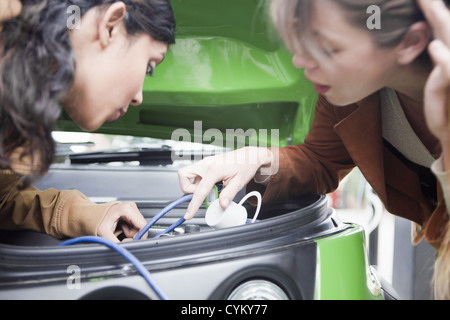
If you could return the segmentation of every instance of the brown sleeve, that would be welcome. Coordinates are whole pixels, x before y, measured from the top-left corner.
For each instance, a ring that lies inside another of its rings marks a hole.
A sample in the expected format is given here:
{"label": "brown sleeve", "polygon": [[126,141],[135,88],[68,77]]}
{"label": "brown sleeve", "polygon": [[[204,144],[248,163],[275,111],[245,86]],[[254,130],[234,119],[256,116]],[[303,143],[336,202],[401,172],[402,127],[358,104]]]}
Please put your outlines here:
{"label": "brown sleeve", "polygon": [[319,97],[316,107],[315,113],[315,117],[310,130],[303,144],[293,146],[289,146],[279,149],[279,165],[278,172],[271,177],[267,187],[252,181],[247,186],[247,190],[257,190],[264,193],[263,198],[263,202],[268,203],[274,203],[281,202],[291,197],[313,193],[326,194],[336,189],[341,179],[353,169],[354,164],[339,136],[335,132],[334,127],[339,120],[335,113],[334,106],[328,103],[323,97]]}
{"label": "brown sleeve", "polygon": [[49,234],[57,238],[74,237],[86,235],[96,235],[97,229],[108,209],[118,202],[103,204],[95,204],[79,191],[73,190],[60,191],[53,189],[41,191],[34,187],[19,191],[16,186],[20,176],[13,174],[7,174],[3,172],[0,176],[0,228],[13,230],[18,229],[28,229]]}

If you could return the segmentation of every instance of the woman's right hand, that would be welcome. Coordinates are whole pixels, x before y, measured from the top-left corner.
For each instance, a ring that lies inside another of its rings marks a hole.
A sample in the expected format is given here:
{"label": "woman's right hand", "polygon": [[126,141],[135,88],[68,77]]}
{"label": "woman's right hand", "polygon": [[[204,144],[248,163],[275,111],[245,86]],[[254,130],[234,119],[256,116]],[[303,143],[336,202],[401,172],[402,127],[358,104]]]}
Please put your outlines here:
{"label": "woman's right hand", "polygon": [[[274,165],[274,157],[272,152],[268,148],[252,147],[246,147],[233,151],[205,158],[198,162],[183,168],[178,171],[180,185],[183,193],[193,193],[193,197],[188,207],[184,219],[189,220],[194,216],[205,199],[217,182],[223,182],[223,188],[219,196],[219,201],[222,208],[226,208],[240,190],[257,174],[262,173],[268,176],[276,171],[271,169]],[[263,168],[268,170],[259,170]]]}
{"label": "woman's right hand", "polygon": [[430,44],[428,49],[434,63],[434,67],[427,81],[424,92],[424,110],[428,127],[433,134],[440,140],[442,148],[442,154],[444,162],[444,171],[450,171],[450,71],[450,10],[442,0],[436,0],[432,1],[426,0],[418,0],[426,17],[433,30],[434,39]]}

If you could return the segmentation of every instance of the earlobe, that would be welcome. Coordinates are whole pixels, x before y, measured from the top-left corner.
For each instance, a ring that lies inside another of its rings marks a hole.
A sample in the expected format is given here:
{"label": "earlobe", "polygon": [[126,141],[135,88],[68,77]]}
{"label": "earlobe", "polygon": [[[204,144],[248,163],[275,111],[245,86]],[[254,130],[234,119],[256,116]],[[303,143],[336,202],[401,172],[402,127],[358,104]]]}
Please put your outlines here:
{"label": "earlobe", "polygon": [[115,38],[118,33],[120,25],[122,24],[125,17],[126,11],[126,5],[122,2],[116,2],[104,10],[99,26],[99,32],[100,42],[102,47],[106,47]]}
{"label": "earlobe", "polygon": [[426,22],[422,21],[413,24],[409,29],[403,38],[402,42],[398,45],[398,63],[405,65],[412,63],[427,47],[431,40],[431,30],[429,26]]}

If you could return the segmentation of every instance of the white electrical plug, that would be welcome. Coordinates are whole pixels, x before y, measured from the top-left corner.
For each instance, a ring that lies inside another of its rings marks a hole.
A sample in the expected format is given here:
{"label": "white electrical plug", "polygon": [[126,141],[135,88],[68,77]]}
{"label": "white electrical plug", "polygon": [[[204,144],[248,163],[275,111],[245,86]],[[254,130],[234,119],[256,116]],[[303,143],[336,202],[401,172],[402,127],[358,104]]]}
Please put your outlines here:
{"label": "white electrical plug", "polygon": [[260,193],[256,191],[253,191],[244,196],[240,202],[236,203],[232,201],[225,210],[220,206],[219,199],[217,199],[212,203],[210,205],[205,215],[205,221],[207,225],[215,229],[220,229],[232,227],[246,224],[248,217],[247,211],[242,205],[249,197],[254,196],[258,198],[258,203],[256,211],[251,223],[255,222],[260,210],[262,197]]}

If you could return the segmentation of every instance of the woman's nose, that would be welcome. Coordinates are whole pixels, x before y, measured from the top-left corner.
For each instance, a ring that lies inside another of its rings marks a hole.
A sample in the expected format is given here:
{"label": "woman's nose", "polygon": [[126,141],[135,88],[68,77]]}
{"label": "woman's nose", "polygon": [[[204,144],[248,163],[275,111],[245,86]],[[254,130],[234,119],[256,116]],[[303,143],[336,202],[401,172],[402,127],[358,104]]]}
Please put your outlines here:
{"label": "woman's nose", "polygon": [[131,102],[131,105],[136,106],[140,105],[141,103],[142,105],[143,99],[142,89],[140,89],[138,93],[134,96]]}
{"label": "woman's nose", "polygon": [[314,59],[313,59],[308,55],[304,54],[300,54],[296,53],[293,57],[293,65],[298,68],[301,69],[311,69],[316,67],[318,65],[317,64]]}

